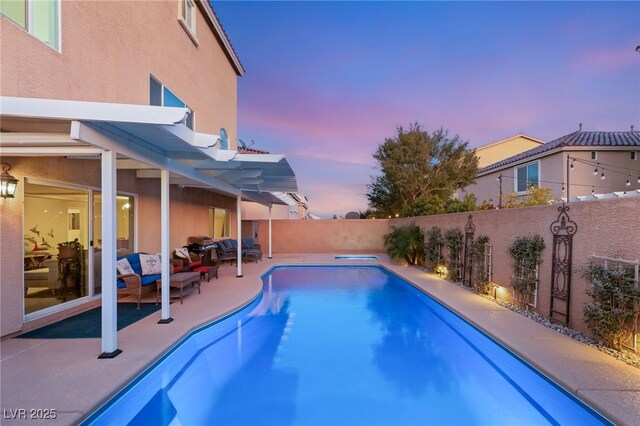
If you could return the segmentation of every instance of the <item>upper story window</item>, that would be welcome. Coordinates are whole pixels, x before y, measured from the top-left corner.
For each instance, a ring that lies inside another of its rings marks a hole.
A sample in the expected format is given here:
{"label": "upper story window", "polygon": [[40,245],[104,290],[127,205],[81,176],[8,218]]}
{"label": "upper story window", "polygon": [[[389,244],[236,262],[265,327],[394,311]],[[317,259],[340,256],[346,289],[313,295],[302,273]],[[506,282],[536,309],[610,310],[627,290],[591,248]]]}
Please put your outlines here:
{"label": "upper story window", "polygon": [[597,153],[596,151],[592,151],[591,154],[591,160],[597,160]]}
{"label": "upper story window", "polygon": [[150,105],[174,107],[185,107],[190,109],[190,112],[187,114],[186,123],[187,128],[194,129],[194,111],[186,104],[180,100],[177,96],[161,83],[152,76],[150,78]]}
{"label": "upper story window", "polygon": [[516,178],[515,182],[516,186],[516,191],[519,193],[525,193],[529,186],[539,186],[539,162],[535,162],[522,166],[515,168]]}
{"label": "upper story window", "polygon": [[630,155],[630,159],[633,160],[637,160],[637,152],[635,151],[631,151]]}
{"label": "upper story window", "polygon": [[0,0],[0,13],[11,20],[34,36],[53,48],[59,50],[59,9],[60,5],[58,0]]}
{"label": "upper story window", "polygon": [[179,0],[179,13],[178,20],[194,43],[197,46],[199,43],[196,36],[196,8],[194,0]]}

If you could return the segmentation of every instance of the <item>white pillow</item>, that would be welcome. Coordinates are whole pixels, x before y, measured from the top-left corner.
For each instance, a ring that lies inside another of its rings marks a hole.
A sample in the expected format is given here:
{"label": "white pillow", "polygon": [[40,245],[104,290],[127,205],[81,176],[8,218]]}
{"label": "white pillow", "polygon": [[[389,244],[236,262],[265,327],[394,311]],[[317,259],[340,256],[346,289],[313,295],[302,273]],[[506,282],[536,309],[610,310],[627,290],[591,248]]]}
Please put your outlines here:
{"label": "white pillow", "polygon": [[116,263],[116,267],[120,275],[136,274],[135,273],[135,272],[132,268],[127,258],[122,258],[124,259],[117,260]]}
{"label": "white pillow", "polygon": [[189,252],[187,248],[176,248],[175,251],[177,256],[183,258],[190,259]]}
{"label": "white pillow", "polygon": [[142,272],[142,275],[150,275],[161,274],[161,261],[159,256],[155,255],[150,255],[140,254],[140,260]]}

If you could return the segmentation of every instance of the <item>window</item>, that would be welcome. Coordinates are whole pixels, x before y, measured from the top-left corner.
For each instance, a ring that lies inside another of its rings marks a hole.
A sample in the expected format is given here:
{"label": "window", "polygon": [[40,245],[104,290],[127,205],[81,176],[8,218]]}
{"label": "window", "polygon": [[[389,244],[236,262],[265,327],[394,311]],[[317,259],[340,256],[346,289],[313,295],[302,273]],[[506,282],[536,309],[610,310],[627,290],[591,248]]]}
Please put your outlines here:
{"label": "window", "polygon": [[194,112],[172,92],[152,76],[150,78],[150,105],[173,107],[185,107],[190,109],[187,115],[186,122],[186,126],[194,131]]}
{"label": "window", "polygon": [[194,0],[179,0],[179,10],[178,21],[197,48],[198,44],[199,46],[199,42],[196,36],[196,9],[195,5]]}
{"label": "window", "polygon": [[630,154],[631,161],[632,160],[637,160],[637,153],[636,151],[632,151]]}
{"label": "window", "polygon": [[40,40],[56,50],[59,48],[59,0],[0,0],[0,13],[5,16]]}
{"label": "window", "polygon": [[222,238],[229,237],[229,222],[230,214],[228,210],[216,208],[209,208],[209,232],[210,236],[217,239]]}
{"label": "window", "polygon": [[188,29],[195,33],[195,6],[192,0],[180,0],[180,16],[184,22]]}
{"label": "window", "polygon": [[591,153],[591,160],[597,160],[597,152],[593,151]]}
{"label": "window", "polygon": [[540,163],[536,162],[516,168],[516,190],[518,193],[522,193],[526,192],[529,186],[539,186],[539,164]]}

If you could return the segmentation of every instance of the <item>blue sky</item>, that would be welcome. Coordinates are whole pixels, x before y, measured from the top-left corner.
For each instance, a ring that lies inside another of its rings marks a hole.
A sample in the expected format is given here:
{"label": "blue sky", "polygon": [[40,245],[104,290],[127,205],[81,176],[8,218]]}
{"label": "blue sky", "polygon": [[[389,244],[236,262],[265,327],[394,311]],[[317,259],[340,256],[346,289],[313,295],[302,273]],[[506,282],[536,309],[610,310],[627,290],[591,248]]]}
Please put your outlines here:
{"label": "blue sky", "polygon": [[640,43],[640,2],[268,2],[216,1],[212,4],[247,72],[238,82],[238,120],[240,138],[253,147],[287,155],[297,175],[300,192],[309,196],[311,211],[324,217],[367,208],[366,185],[377,171],[372,156],[378,145],[394,135],[396,127],[417,121],[430,131],[442,127],[476,147],[522,132],[547,142],[574,131],[581,122],[584,130],[628,130],[631,123],[640,129],[640,54],[634,50]]}

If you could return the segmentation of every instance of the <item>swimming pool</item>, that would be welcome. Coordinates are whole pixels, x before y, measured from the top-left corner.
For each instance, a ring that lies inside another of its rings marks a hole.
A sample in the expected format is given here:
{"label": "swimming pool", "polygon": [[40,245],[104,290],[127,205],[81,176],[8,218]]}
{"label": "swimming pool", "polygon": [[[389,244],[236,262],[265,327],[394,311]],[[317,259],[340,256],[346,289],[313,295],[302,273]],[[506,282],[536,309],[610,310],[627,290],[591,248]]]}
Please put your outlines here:
{"label": "swimming pool", "polygon": [[333,266],[329,267],[276,267],[264,276],[263,296],[235,314],[192,334],[88,420],[88,424],[243,424],[371,425],[434,424],[609,424],[605,419],[567,393],[462,319],[400,278],[377,266]]}

